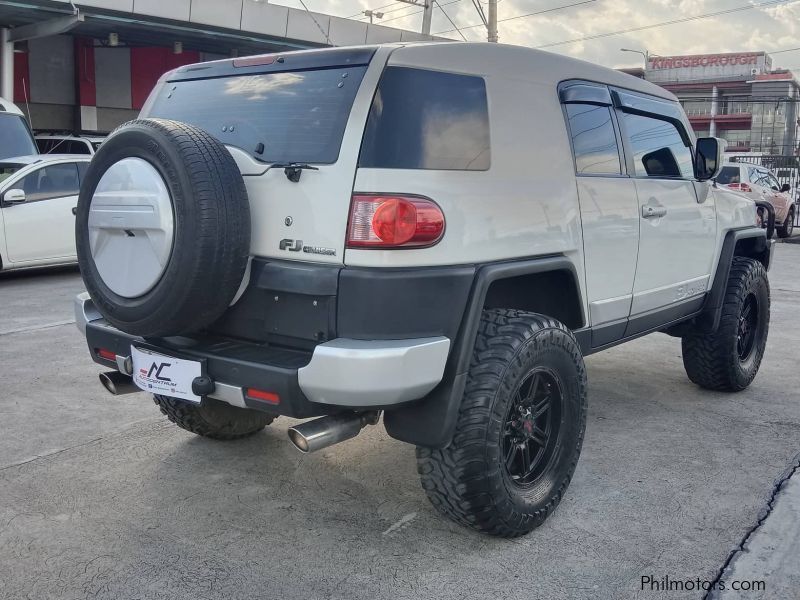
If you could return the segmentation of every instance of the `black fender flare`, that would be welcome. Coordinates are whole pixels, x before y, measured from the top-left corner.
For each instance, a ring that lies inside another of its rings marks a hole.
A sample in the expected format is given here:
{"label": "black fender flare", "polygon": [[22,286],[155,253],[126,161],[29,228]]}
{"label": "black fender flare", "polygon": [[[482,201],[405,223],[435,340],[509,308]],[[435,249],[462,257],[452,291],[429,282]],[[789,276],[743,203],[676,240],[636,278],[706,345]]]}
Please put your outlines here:
{"label": "black fender flare", "polygon": [[[469,367],[486,296],[491,284],[496,281],[515,277],[557,271],[568,271],[574,277],[577,290],[582,290],[574,263],[561,254],[527,259],[485,264],[477,269],[464,315],[446,365],[442,382],[423,399],[398,409],[389,410],[384,413],[384,425],[389,435],[393,438],[420,446],[440,448],[446,447],[451,441],[466,383]],[[581,301],[582,314],[584,309]]]}
{"label": "black fender flare", "polygon": [[726,286],[730,270],[739,242],[752,239],[756,241],[752,252],[745,255],[759,260],[767,270],[770,266],[772,247],[775,242],[767,239],[764,229],[757,227],[747,227],[747,228],[728,231],[724,238],[711,289],[706,298],[701,312],[696,319],[696,324],[703,331],[712,332],[716,330],[720,321]]}

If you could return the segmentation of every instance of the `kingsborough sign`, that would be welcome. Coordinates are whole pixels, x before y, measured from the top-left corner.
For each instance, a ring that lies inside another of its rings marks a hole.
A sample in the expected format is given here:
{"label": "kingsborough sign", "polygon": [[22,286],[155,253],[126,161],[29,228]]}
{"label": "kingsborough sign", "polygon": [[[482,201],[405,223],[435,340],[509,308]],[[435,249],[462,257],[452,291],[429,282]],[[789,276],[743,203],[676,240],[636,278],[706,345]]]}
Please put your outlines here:
{"label": "kingsborough sign", "polygon": [[751,52],[749,53],[736,53],[701,55],[673,56],[651,56],[648,61],[646,78],[651,81],[687,81],[733,77],[749,76],[769,70],[772,61],[765,52]]}

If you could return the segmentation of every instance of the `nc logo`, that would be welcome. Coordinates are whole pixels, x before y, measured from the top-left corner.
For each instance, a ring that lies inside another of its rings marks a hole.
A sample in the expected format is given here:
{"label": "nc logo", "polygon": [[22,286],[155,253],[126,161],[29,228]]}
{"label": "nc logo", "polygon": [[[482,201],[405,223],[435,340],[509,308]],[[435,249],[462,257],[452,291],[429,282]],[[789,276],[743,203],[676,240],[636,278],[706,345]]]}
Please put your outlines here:
{"label": "nc logo", "polygon": [[171,366],[171,363],[157,363],[153,362],[147,374],[147,377],[151,378],[155,377],[158,381],[171,382],[172,380],[166,376],[162,376],[162,371],[167,368]]}

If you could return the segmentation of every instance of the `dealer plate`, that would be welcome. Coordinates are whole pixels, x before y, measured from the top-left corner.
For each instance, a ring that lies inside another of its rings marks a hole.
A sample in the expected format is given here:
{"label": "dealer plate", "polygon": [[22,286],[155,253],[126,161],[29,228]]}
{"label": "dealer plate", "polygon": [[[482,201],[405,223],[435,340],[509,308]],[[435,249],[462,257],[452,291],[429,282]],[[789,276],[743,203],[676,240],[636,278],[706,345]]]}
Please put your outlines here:
{"label": "dealer plate", "polygon": [[133,374],[132,378],[135,384],[144,391],[156,394],[169,396],[198,403],[201,402],[201,397],[196,395],[192,391],[192,381],[203,374],[201,362],[175,358],[132,346],[131,351]]}

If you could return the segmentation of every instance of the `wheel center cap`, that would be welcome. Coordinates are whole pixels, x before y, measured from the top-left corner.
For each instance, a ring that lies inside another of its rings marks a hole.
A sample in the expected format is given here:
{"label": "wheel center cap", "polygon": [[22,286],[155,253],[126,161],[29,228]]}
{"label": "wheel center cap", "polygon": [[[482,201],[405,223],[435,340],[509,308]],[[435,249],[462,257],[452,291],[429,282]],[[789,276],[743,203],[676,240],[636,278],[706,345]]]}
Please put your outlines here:
{"label": "wheel center cap", "polygon": [[139,158],[126,158],[112,165],[101,177],[91,201],[88,222],[91,253],[100,277],[112,292],[126,298],[138,297],[150,291],[160,279],[170,258],[174,237],[174,221],[171,197],[160,172],[148,162]]}

